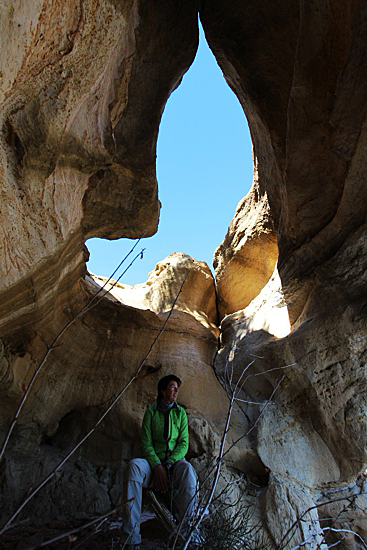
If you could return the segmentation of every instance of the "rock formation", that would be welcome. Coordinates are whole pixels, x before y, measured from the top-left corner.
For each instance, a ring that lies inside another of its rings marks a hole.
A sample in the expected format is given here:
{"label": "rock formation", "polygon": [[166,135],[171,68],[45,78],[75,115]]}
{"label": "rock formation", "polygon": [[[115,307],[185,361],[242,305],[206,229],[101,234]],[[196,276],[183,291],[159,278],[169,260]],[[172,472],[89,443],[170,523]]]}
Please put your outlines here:
{"label": "rock formation", "polygon": [[[144,408],[154,399],[158,377],[173,370],[185,380],[180,398],[189,412],[191,436],[190,454],[199,472],[204,470],[218,447],[228,400],[219,380],[231,369],[234,383],[245,371],[241,410],[234,414],[230,443],[246,434],[227,457],[226,471],[247,475],[257,486],[262,521],[275,547],[292,547],[303,542],[311,549],[323,543],[319,521],[339,517],[334,526],[343,526],[340,507],[352,532],[343,542],[345,548],[356,548],[367,533],[363,473],[366,463],[366,252],[366,72],[367,21],[363,2],[344,0],[314,4],[281,0],[252,2],[206,0],[200,3],[200,17],[209,44],[229,84],[244,108],[252,134],[255,171],[253,189],[240,203],[226,237],[215,253],[218,311],[215,284],[207,266],[184,255],[174,255],[159,263],[145,284],[134,288],[118,285],[81,316],[77,316],[101,287],[102,279],[87,273],[85,240],[93,236],[109,238],[151,236],[157,229],[160,207],[155,170],[155,145],[164,105],[195,57],[198,37],[197,3],[141,0],[57,2],[4,2],[1,21],[1,206],[0,351],[1,433],[4,438],[23,395],[28,395],[0,465],[2,523],[23,500],[30,486],[36,486],[91,428],[140,367],[139,374],[98,428],[23,511],[37,519],[104,512],[119,501],[124,461],[139,450],[137,436]],[[144,365],[143,360],[162,328],[186,274],[187,280],[166,328]],[[47,353],[47,359],[28,393],[29,382]],[[53,348],[56,336],[71,323]],[[332,533],[328,544],[338,541]],[[220,349],[217,353],[220,320]]]}
{"label": "rock formation", "polygon": [[[366,467],[366,361],[365,284],[366,254],[365,159],[367,97],[365,87],[367,66],[364,58],[367,36],[366,18],[360,4],[337,2],[333,4],[281,3],[262,2],[250,5],[233,2],[232,9],[215,0],[204,4],[201,15],[207,39],[230,85],[242,104],[247,115],[253,140],[255,172],[254,189],[238,209],[225,240],[216,253],[219,292],[223,290],[222,320],[222,347],[216,361],[216,371],[221,372],[231,349],[236,376],[255,358],[246,392],[262,401],[273,395],[274,405],[267,408],[259,423],[257,450],[263,463],[271,473],[268,494],[264,504],[268,527],[278,544],[295,517],[317,500],[320,489],[347,488]],[[276,233],[279,253],[276,272],[271,278],[271,265],[266,271],[262,251],[269,250],[267,261],[275,257],[270,246]],[[257,297],[251,295],[254,275],[253,250],[258,251],[259,286],[266,285]],[[365,526],[356,530],[365,536]],[[358,539],[346,543],[353,548]],[[257,210],[252,207],[255,192]],[[309,538],[309,548],[317,539]],[[305,534],[297,533],[299,543]],[[285,518],[280,524],[279,513]],[[283,500],[283,512],[278,511]]]}

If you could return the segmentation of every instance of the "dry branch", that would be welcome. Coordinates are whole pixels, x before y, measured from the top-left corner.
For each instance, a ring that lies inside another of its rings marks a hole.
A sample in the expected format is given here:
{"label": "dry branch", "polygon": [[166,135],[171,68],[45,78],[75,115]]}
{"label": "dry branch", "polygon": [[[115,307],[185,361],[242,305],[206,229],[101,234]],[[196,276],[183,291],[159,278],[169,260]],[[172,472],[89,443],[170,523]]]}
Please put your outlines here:
{"label": "dry branch", "polygon": [[[84,530],[92,526],[98,522],[104,521],[109,517],[117,512],[124,506],[128,504],[132,499],[123,502],[119,507],[114,509],[107,513],[77,528],[70,530],[44,542],[38,545],[38,547],[44,547],[49,545],[57,541],[75,534]],[[26,550],[33,550],[33,548],[29,548]]]}
{"label": "dry branch", "polygon": [[[229,364],[233,364],[234,350],[231,350],[227,356],[226,360],[225,375],[224,383],[229,400],[229,405],[226,418],[225,426],[223,431],[218,455],[213,465],[209,468],[203,483],[204,485],[215,475],[209,490],[208,488],[202,498],[205,503],[202,509],[193,522],[188,534],[183,550],[187,549],[195,532],[198,532],[199,527],[207,513],[214,497],[218,482],[224,458],[236,444],[250,433],[255,427],[279,388],[285,376],[282,376],[275,387],[269,399],[265,402],[255,422],[248,431],[239,438],[225,451],[224,450],[227,435],[230,429],[230,421],[234,405],[237,401],[240,393],[244,385],[251,375],[244,377],[250,367],[251,367],[255,360],[251,361],[243,370],[235,385],[233,382],[233,367],[229,368]],[[174,549],[177,543],[179,533],[185,519],[184,517],[179,527],[172,549]],[[292,365],[288,365],[275,369],[271,369],[257,375],[263,375],[271,371],[286,368]]]}
{"label": "dry branch", "polygon": [[[349,507],[353,505],[355,501],[359,496],[367,494],[367,493],[361,490],[359,493],[342,497],[335,498],[315,505],[306,509],[292,524],[282,538],[278,545],[278,550],[284,550],[289,543],[292,539],[294,535],[292,532],[303,519],[310,511],[315,510],[327,505],[336,503],[337,502],[348,501],[348,505],[343,508],[342,512],[345,512]],[[323,534],[325,530],[336,531],[332,526],[326,526],[321,529],[320,533],[314,534],[312,535],[312,539],[319,534]],[[336,518],[331,518],[333,521],[333,526],[340,517],[340,513]],[[293,550],[304,546],[306,541],[305,542],[291,549]],[[356,536],[360,538],[358,534],[353,532]],[[291,536],[288,541],[289,534]],[[320,544],[322,544],[324,537]],[[365,547],[367,548],[366,544]]]}

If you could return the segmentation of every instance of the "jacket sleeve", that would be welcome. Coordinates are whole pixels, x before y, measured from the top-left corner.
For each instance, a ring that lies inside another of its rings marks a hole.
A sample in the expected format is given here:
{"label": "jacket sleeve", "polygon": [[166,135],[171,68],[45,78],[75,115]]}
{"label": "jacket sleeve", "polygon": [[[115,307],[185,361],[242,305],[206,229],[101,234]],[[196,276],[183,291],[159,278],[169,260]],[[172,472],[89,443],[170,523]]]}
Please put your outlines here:
{"label": "jacket sleeve", "polygon": [[142,426],[141,439],[141,448],[143,457],[147,460],[153,470],[156,465],[161,463],[161,462],[155,451],[153,446],[152,427],[152,418],[153,414],[152,410],[148,409],[145,413],[143,420]]}
{"label": "jacket sleeve", "polygon": [[179,434],[177,440],[176,445],[169,457],[169,461],[173,464],[180,460],[184,459],[188,451],[189,444],[188,423],[186,412],[181,408]]}

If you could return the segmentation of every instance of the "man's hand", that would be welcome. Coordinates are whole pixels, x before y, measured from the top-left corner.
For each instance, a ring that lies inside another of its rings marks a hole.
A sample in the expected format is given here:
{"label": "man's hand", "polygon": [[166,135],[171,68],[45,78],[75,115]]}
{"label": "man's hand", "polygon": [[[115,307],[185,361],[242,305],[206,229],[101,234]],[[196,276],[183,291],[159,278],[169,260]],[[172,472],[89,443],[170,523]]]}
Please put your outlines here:
{"label": "man's hand", "polygon": [[163,493],[167,493],[168,489],[168,479],[166,471],[164,467],[160,464],[158,464],[154,469],[154,476],[153,489],[159,491]]}

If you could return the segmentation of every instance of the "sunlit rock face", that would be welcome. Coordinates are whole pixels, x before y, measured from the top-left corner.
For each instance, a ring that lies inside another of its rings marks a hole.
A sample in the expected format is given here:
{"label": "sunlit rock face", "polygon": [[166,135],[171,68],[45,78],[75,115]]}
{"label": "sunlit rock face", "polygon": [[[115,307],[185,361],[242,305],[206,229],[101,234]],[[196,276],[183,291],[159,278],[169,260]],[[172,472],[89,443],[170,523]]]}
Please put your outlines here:
{"label": "sunlit rock face", "polygon": [[85,2],[60,2],[50,5],[40,1],[12,3],[7,1],[2,9],[1,28],[1,164],[0,179],[2,188],[0,292],[5,290],[14,295],[1,313],[2,323],[11,322],[20,315],[34,317],[41,308],[48,309],[50,300],[60,293],[60,285],[70,276],[67,286],[71,286],[84,270],[83,242],[93,235],[107,238],[149,236],[156,232],[160,208],[155,171],[155,151],[159,123],[166,100],[192,62],[197,46],[197,17],[193,3],[188,2],[177,10],[166,0],[152,6],[148,1],[115,2],[92,0]]}
{"label": "sunlit rock face", "polygon": [[216,291],[212,273],[205,262],[199,262],[182,253],[173,253],[165,259],[157,263],[155,270],[149,273],[147,282],[132,286],[112,281],[90,274],[91,278],[99,285],[106,284],[106,289],[110,289],[110,294],[123,303],[141,309],[148,309],[159,315],[168,312],[178,296],[175,306],[175,310],[183,312],[193,317],[219,337],[219,331],[217,325]]}
{"label": "sunlit rock face", "polygon": [[227,315],[245,308],[259,293],[268,281],[273,273],[278,257],[277,237],[271,216],[271,211],[268,203],[266,194],[262,194],[259,189],[257,180],[248,195],[239,203],[225,239],[215,252],[214,257],[214,264],[216,276],[218,297],[218,306],[220,319]]}
{"label": "sunlit rock face", "polygon": [[[253,3],[233,2],[230,9],[220,1],[203,2],[201,17],[208,42],[228,82],[244,107],[252,134],[255,171],[254,188],[238,209],[225,240],[216,253],[219,301],[222,308],[222,348],[216,360],[216,372],[223,372],[229,357],[238,378],[246,367],[246,391],[251,401],[272,399],[275,404],[265,410],[258,424],[257,450],[266,468],[272,473],[268,496],[264,501],[269,529],[278,545],[297,515],[318,499],[320,487],[346,487],[365,469],[367,436],[366,363],[367,338],[366,323],[366,142],[366,86],[367,68],[364,56],[367,38],[365,14],[361,5],[342,2],[314,5],[290,1],[286,3],[264,1]],[[277,234],[279,254],[276,273],[265,273],[264,267],[275,255],[263,245]],[[256,191],[257,204],[268,204],[267,225],[263,225],[264,209],[246,209]],[[267,256],[259,258],[257,275],[251,252],[256,248]],[[254,278],[264,288],[256,298],[250,295]],[[299,525],[298,531],[289,547],[307,539]],[[284,504],[284,484],[288,486],[288,503]],[[345,547],[355,548],[354,541],[348,540]],[[309,544],[318,544],[315,537]]]}

